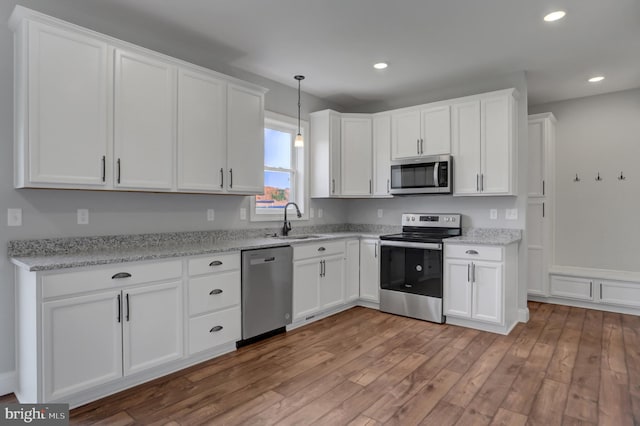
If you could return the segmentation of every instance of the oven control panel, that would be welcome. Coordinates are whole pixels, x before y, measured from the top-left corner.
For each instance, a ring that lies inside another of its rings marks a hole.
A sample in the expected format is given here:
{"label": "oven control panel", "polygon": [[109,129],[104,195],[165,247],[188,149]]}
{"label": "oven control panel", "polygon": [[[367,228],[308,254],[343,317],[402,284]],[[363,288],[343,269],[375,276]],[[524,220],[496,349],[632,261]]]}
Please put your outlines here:
{"label": "oven control panel", "polygon": [[414,213],[402,214],[402,226],[431,227],[461,228],[461,214],[436,214]]}

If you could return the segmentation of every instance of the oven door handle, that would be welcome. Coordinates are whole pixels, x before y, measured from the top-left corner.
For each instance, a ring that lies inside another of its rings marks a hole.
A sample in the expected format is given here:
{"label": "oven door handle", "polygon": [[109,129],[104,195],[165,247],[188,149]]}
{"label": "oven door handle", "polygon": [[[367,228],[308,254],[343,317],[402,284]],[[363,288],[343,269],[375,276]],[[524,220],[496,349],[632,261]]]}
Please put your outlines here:
{"label": "oven door handle", "polygon": [[433,250],[442,250],[442,244],[438,243],[427,243],[411,242],[395,241],[385,240],[381,240],[380,243],[381,247],[386,246],[406,248],[411,248]]}

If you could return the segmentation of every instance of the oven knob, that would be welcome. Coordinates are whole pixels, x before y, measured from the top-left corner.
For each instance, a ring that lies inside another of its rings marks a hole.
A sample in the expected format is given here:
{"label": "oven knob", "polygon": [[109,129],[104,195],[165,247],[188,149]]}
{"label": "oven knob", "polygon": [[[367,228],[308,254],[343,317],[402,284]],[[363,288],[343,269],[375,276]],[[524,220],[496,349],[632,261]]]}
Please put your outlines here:
{"label": "oven knob", "polygon": [[415,269],[416,269],[417,272],[421,272],[423,268],[422,267],[421,265],[416,265]]}
{"label": "oven knob", "polygon": [[414,221],[415,221],[415,217],[411,217],[411,220]]}
{"label": "oven knob", "polygon": [[450,220],[450,218],[448,217],[444,217],[444,221],[447,222],[451,221]]}
{"label": "oven knob", "polygon": [[451,217],[451,221],[454,222],[456,221],[456,218],[455,217]]}

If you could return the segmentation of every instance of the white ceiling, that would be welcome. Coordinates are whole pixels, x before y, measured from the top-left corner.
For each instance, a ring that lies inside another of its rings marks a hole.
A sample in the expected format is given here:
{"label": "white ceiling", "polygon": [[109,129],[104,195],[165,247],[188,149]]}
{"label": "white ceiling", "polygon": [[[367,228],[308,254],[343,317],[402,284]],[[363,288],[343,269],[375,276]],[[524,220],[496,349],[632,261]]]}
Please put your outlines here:
{"label": "white ceiling", "polygon": [[[350,109],[362,105],[450,86],[464,82],[523,70],[527,72],[529,105],[640,87],[640,0],[179,0],[105,0],[113,7],[144,15],[211,42],[212,51],[224,49],[230,65],[296,87],[295,74],[306,75],[302,90]],[[567,10],[566,19],[546,24],[541,17],[557,8]],[[588,84],[585,79],[599,73],[607,77],[600,84]],[[382,71],[373,70],[372,64],[381,60],[388,61],[389,69]]]}

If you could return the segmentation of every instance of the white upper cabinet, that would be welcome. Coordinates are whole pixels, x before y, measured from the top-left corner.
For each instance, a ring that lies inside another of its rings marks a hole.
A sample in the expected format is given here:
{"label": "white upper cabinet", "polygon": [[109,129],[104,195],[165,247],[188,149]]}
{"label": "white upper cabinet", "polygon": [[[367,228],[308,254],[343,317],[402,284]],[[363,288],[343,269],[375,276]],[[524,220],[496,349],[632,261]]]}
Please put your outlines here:
{"label": "white upper cabinet", "polygon": [[220,192],[224,191],[224,179],[227,153],[226,146],[226,82],[199,71],[180,68],[178,84],[178,175],[177,186],[178,190]]}
{"label": "white upper cabinet", "polygon": [[544,113],[529,116],[528,127],[528,197],[544,197],[546,196],[552,180],[553,158],[555,139],[555,126],[556,120],[552,113]]}
{"label": "white upper cabinet", "polygon": [[390,160],[391,138],[391,117],[388,113],[383,115],[374,115],[373,121],[373,195],[381,197],[390,196]]}
{"label": "white upper cabinet", "polygon": [[361,117],[361,116],[346,115],[342,117],[341,128],[341,164],[342,188],[341,195],[346,196],[370,196],[373,192],[372,165],[372,121],[370,116]]}
{"label": "white upper cabinet", "polygon": [[108,105],[111,75],[109,71],[108,47],[106,43],[78,33],[33,22],[24,22],[16,31],[16,112],[16,148],[15,187],[71,187],[84,186],[96,189],[106,185],[109,159]]}
{"label": "white upper cabinet", "polygon": [[341,114],[331,110],[324,110],[310,114],[310,141],[311,173],[310,192],[312,197],[324,198],[337,196],[341,195]]}
{"label": "white upper cabinet", "polygon": [[454,195],[516,195],[516,166],[517,150],[515,89],[509,89],[480,95],[452,104],[452,154],[454,158]]}
{"label": "white upper cabinet", "polygon": [[451,121],[449,104],[440,104],[431,106],[427,105],[421,109],[404,110],[392,113],[392,160],[406,158],[434,155],[449,154],[451,143]]}
{"label": "white upper cabinet", "polygon": [[228,192],[248,194],[262,194],[264,190],[264,92],[251,89],[229,83],[228,88],[227,153],[228,183],[225,184]]}
{"label": "white upper cabinet", "polygon": [[176,117],[176,67],[169,63],[150,56],[122,50],[115,50],[115,109],[114,126],[115,186],[122,188],[144,188],[160,190],[169,190],[173,188]]}

